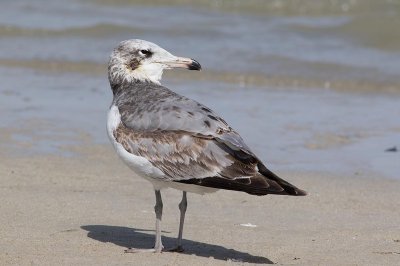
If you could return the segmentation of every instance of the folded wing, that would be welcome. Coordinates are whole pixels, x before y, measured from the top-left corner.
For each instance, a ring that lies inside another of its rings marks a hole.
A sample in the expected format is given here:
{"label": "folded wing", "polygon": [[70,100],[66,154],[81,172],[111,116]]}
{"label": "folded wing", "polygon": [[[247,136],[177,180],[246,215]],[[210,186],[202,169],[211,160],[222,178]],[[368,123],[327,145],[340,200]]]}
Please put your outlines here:
{"label": "folded wing", "polygon": [[[130,153],[144,157],[163,172],[170,181],[186,183],[217,188],[242,191],[257,195],[274,194],[297,195],[305,195],[306,193],[280,178],[267,169],[244,142],[240,135],[236,132],[220,117],[214,112],[205,106],[193,100],[177,94],[162,86],[139,85],[144,87],[129,90],[114,99],[114,104],[118,106],[122,123],[114,132],[115,139]],[[147,104],[141,106],[134,104],[140,101]]]}
{"label": "folded wing", "polygon": [[178,182],[222,189],[241,191],[256,195],[276,194],[299,195],[303,192],[290,184],[280,179],[270,171],[268,171],[256,157],[239,148],[231,143],[227,144],[225,140],[215,138],[211,136],[205,136],[183,131],[170,131],[136,132],[122,125],[115,130],[114,135],[117,141],[129,152],[136,155],[144,157],[165,174],[167,179],[172,182]]}

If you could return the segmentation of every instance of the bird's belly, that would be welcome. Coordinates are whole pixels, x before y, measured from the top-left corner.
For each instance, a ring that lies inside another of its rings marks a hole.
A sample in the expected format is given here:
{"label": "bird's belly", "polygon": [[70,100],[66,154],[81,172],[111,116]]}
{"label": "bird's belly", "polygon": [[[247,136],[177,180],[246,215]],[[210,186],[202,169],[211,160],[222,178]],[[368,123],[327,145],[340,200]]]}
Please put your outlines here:
{"label": "bird's belly", "polygon": [[165,176],[162,172],[162,171],[152,165],[152,163],[145,158],[140,156],[137,156],[128,152],[124,149],[122,145],[115,141],[114,140],[113,145],[118,155],[127,166],[138,175],[145,178],[151,177],[150,178],[164,179],[166,177]]}
{"label": "bird's belly", "polygon": [[216,192],[218,189],[189,184],[180,183],[170,180],[157,168],[152,165],[146,158],[139,156],[134,155],[126,151],[121,144],[117,143],[114,138],[112,142],[115,149],[118,155],[127,166],[137,175],[151,182],[155,190],[160,190],[166,188],[172,188],[183,191],[204,195],[204,194]]}
{"label": "bird's belly", "polygon": [[190,184],[181,183],[177,182],[162,182],[164,183],[168,183],[164,186],[171,188],[179,190],[188,192],[202,195],[210,193],[213,193],[219,190],[220,189],[215,188],[202,186]]}

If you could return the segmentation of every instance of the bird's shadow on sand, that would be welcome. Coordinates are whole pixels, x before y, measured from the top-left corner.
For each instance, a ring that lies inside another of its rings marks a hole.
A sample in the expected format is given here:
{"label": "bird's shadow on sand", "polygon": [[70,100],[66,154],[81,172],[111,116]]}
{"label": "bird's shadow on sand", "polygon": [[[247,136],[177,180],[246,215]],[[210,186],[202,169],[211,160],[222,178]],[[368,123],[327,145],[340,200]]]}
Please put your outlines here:
{"label": "bird's shadow on sand", "polygon": [[[85,225],[80,227],[88,232],[87,237],[103,242],[109,242],[127,248],[151,248],[154,244],[154,231],[152,230],[138,229],[118,226],[98,225]],[[267,258],[259,256],[254,256],[248,253],[242,252],[232,249],[228,249],[224,247],[216,245],[188,240],[183,240],[183,245],[185,250],[182,254],[194,255],[204,257],[212,257],[219,260],[229,260],[252,263],[265,264],[275,264]],[[173,247],[177,238],[163,236],[163,244],[167,247]]]}

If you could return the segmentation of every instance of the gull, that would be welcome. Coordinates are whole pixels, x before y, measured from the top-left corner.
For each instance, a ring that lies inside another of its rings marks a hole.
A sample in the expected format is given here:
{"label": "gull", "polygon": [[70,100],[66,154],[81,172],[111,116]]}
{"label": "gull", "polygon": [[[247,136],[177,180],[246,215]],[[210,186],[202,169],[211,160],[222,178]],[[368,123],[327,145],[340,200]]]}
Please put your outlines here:
{"label": "gull", "polygon": [[155,190],[156,203],[154,208],[156,217],[155,247],[147,249],[128,248],[127,252],[164,252],[161,236],[161,224],[163,205],[160,190],[166,188],[172,188],[182,191],[182,199],[179,204],[180,221],[176,247],[172,251],[183,251],[182,242],[183,227],[187,205],[187,192],[201,194],[214,192],[220,189],[239,191],[258,196],[270,194],[300,196],[306,195],[306,192],[280,178],[268,169],[244,142],[240,135],[212,110],[204,105],[174,92],[160,84],[164,69],[181,68],[192,70],[201,70],[201,65],[194,59],[175,56],[154,43],[137,39],[123,41],[112,51],[108,66],[108,76],[113,95],[113,100],[108,114],[107,129],[110,140],[120,158],[137,175],[151,182]]}

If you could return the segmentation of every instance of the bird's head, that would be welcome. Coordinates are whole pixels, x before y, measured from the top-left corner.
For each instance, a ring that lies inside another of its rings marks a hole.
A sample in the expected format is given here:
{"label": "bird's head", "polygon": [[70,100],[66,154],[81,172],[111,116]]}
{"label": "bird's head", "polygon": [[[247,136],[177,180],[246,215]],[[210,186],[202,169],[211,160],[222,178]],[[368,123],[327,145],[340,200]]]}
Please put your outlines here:
{"label": "bird's head", "polygon": [[108,66],[108,74],[111,85],[116,85],[125,82],[138,82],[136,81],[149,82],[159,84],[163,73],[163,69],[180,68],[185,68],[191,70],[200,70],[201,66],[197,61],[193,59],[175,56],[153,43],[147,41],[136,39],[123,41],[115,48],[111,54]]}

